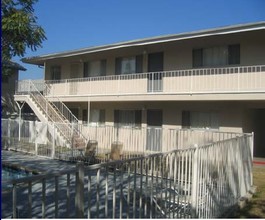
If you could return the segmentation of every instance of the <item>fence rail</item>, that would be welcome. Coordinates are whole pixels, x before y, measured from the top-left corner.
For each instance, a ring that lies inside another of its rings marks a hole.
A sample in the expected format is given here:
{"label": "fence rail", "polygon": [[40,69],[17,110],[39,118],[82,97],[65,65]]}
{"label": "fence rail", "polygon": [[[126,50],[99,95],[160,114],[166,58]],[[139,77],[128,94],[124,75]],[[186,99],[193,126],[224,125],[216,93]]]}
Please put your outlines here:
{"label": "fence rail", "polygon": [[187,149],[176,150],[123,160],[93,165],[86,167],[79,163],[76,170],[70,170],[54,174],[41,175],[17,180],[6,181],[5,184],[12,184],[12,189],[1,198],[9,204],[9,209],[2,212],[2,217],[22,217],[64,218],[68,217],[95,218],[201,218],[213,218],[220,217],[235,205],[240,198],[246,195],[251,186],[252,166],[252,147],[253,138],[252,134],[243,134],[237,137]]}
{"label": "fence rail", "polygon": [[[145,127],[141,128],[132,128],[109,126],[83,126],[83,136],[89,136],[91,141],[90,143],[96,143],[96,149],[95,151],[97,160],[104,161],[110,160],[109,159],[113,143],[118,143],[122,146],[121,155],[122,159],[162,152],[166,152],[172,150],[189,148],[195,145],[201,145],[232,138],[241,135],[240,133],[224,132],[209,130],[176,129],[154,128]],[[73,161],[79,160],[86,161],[92,158],[85,158],[86,148],[78,149],[73,148],[61,137],[59,132],[55,132],[57,127],[64,127],[64,124],[58,123],[51,124],[49,123],[19,120],[2,119],[2,147],[5,147],[19,151],[29,152],[37,155],[55,158],[63,160],[68,160]],[[73,124],[73,126],[82,126],[77,124]]]}
{"label": "fence rail", "polygon": [[[169,71],[144,73],[125,75],[113,75],[96,77],[92,77],[73,79],[51,80],[45,81],[46,86],[50,89],[45,92],[46,96],[52,97],[70,95],[82,95],[97,96],[99,95],[146,94],[158,93],[163,94],[187,94],[212,93],[227,93],[264,92],[265,84],[265,65],[260,65],[258,66],[244,66],[217,68],[192,69]],[[19,94],[28,89],[27,85],[27,81],[19,81],[16,93]]]}

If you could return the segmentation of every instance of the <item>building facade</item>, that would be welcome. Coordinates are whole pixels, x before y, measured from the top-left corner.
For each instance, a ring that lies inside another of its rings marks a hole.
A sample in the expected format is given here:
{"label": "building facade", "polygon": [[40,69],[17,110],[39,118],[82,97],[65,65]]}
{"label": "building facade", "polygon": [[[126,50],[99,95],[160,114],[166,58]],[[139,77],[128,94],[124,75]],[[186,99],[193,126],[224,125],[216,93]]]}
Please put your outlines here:
{"label": "building facade", "polygon": [[[265,22],[252,23],[173,35],[162,36],[76,50],[23,59],[25,63],[44,66],[46,87],[44,95],[50,102],[54,102],[58,99],[65,104],[83,125],[105,125],[134,128],[145,127],[157,129],[162,128],[174,129],[179,128],[210,129],[223,131],[255,133],[254,148],[254,156],[265,157],[265,140],[264,135],[265,111]],[[16,95],[16,101],[23,101],[23,96]]]}

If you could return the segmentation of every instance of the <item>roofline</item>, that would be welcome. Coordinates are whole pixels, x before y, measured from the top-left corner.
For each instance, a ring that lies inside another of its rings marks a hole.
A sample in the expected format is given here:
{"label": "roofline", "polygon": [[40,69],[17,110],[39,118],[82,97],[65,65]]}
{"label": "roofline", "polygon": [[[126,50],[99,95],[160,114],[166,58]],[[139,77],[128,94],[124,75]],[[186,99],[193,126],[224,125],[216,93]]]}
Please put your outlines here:
{"label": "roofline", "polygon": [[265,29],[265,20],[260,22],[250,23],[244,24],[225,26],[222,27],[203,30],[183,33],[167,35],[160,36],[140,39],[110,44],[99,46],[85,48],[49,54],[40,56],[24,58],[23,57],[22,62],[26,63],[39,65],[43,65],[46,60],[58,58],[62,58],[92,53],[105,51],[122,48],[155,44],[173,41],[177,41],[181,40],[197,38],[209,36],[230,34],[235,33]]}
{"label": "roofline", "polygon": [[7,61],[2,61],[2,66],[8,69],[11,69],[24,71],[28,70],[21,65],[13,61],[9,60]]}

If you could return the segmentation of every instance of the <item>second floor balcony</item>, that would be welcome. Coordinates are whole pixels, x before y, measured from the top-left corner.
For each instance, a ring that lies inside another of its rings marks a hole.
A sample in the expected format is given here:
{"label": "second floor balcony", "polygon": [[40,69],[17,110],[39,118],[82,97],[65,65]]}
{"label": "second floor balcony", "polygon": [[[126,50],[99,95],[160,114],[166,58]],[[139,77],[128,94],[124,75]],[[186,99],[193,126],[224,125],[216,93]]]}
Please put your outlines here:
{"label": "second floor balcony", "polygon": [[[258,99],[264,99],[265,91],[265,65],[257,66],[244,66],[219,68],[192,69],[169,71],[142,73],[138,74],[118,75],[114,75],[73,79],[69,79],[46,81],[43,86],[41,81],[35,83],[36,87],[43,91],[44,95],[51,99],[54,97],[60,97],[64,100],[75,98],[80,98],[91,97],[91,100],[110,100],[119,97],[119,99],[142,100],[169,100],[174,97],[178,96],[187,99],[192,96],[197,97],[201,95],[205,97],[212,95],[230,95],[232,98],[235,94],[244,95],[254,95]],[[30,90],[27,85],[27,81],[19,81],[17,87],[16,94],[20,94]]]}

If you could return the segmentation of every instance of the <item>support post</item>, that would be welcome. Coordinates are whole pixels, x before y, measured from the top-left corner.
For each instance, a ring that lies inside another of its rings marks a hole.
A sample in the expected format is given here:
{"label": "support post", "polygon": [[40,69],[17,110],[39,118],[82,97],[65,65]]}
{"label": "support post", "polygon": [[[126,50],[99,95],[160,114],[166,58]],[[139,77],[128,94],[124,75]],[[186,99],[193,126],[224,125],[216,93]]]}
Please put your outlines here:
{"label": "support post", "polygon": [[197,203],[198,185],[199,185],[198,180],[198,172],[199,166],[198,159],[199,157],[198,146],[199,145],[195,144],[195,149],[193,161],[192,174],[192,191],[191,198],[192,214],[192,218],[197,218]]}
{"label": "support post", "polygon": [[8,124],[7,137],[8,138],[7,143],[7,149],[9,147],[11,143],[10,138],[10,131],[11,127],[10,124],[10,117],[8,120]]}
{"label": "support post", "polygon": [[[35,154],[37,157],[38,153],[38,139],[37,141],[39,134],[39,133],[37,129],[35,129],[35,134],[34,137],[35,135]],[[35,124],[37,124],[35,120],[34,125],[35,128],[36,128],[37,125]]]}
{"label": "support post", "polygon": [[53,121],[53,136],[52,149],[51,157],[54,159],[55,153],[55,124]]}
{"label": "support post", "polygon": [[81,162],[79,164],[78,162],[76,169],[77,169],[76,176],[76,187],[75,204],[76,218],[84,218],[84,164],[85,163]]}
{"label": "support post", "polygon": [[252,164],[251,169],[251,178],[250,176],[251,180],[250,181],[252,187],[253,185],[253,168],[252,170],[253,162],[253,156],[254,152],[253,154],[254,150],[254,132],[250,133],[252,134],[250,141],[250,145],[251,159],[251,166]]}
{"label": "support post", "polygon": [[24,101],[22,105],[21,104],[21,107],[17,101],[14,103],[16,103],[19,109],[19,137],[18,138],[20,142],[21,139],[21,111],[25,103]]}

